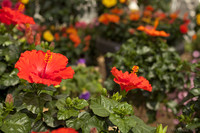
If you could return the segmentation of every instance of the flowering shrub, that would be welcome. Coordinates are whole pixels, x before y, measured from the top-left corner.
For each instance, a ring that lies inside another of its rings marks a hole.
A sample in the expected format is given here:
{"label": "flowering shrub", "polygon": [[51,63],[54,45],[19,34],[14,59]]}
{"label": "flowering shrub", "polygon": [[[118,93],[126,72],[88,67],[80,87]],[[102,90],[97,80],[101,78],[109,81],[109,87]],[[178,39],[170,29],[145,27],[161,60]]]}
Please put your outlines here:
{"label": "flowering shrub", "polygon": [[[148,109],[149,121],[155,121],[156,111],[159,107],[159,103],[164,103],[170,108],[175,108],[168,105],[174,99],[168,99],[167,93],[174,92],[176,89],[181,90],[185,87],[183,86],[184,82],[184,74],[178,70],[183,64],[180,58],[173,48],[169,48],[165,42],[165,41],[160,38],[150,38],[152,37],[147,35],[143,34],[137,34],[137,36],[123,44],[118,52],[112,53],[107,54],[108,57],[112,57],[112,64],[122,70],[127,71],[131,71],[132,66],[135,65],[140,66],[140,70],[137,72],[147,79],[151,83],[152,87],[152,93],[146,92],[147,91],[141,92],[140,90],[134,91],[135,96],[130,98],[137,106],[144,105]],[[108,89],[115,87],[109,78],[105,83]],[[141,97],[143,103],[137,103]],[[124,82],[128,83],[128,79],[124,80]],[[138,94],[142,94],[138,98]],[[150,89],[145,88],[149,91]],[[124,76],[127,77],[129,76]]]}
{"label": "flowering shrub", "polygon": [[[71,69],[65,67],[67,59],[65,56],[65,61],[60,62],[60,58],[64,58],[63,55],[52,53],[49,50],[45,53],[41,51],[37,51],[36,50],[23,52],[16,66],[19,70],[18,76],[25,79],[21,85],[13,91],[13,95],[9,94],[6,99],[5,104],[1,103],[0,106],[0,130],[6,133],[9,133],[13,131],[18,133],[39,132],[44,132],[59,127],[71,127],[69,128],[62,128],[51,131],[52,133],[71,132],[76,132],[75,130],[82,132],[89,132],[95,130],[99,132],[103,131],[104,132],[110,131],[126,133],[131,132],[141,132],[146,130],[150,133],[155,133],[166,132],[166,128],[163,129],[161,125],[156,128],[147,126],[144,122],[134,115],[133,108],[130,104],[122,101],[122,98],[126,96],[126,92],[122,91],[114,94],[109,99],[106,89],[102,89],[102,95],[98,96],[97,98],[93,97],[88,101],[81,99],[68,97],[68,95],[60,95],[53,86],[46,86],[45,84],[52,85],[50,84],[56,85],[54,80],[58,79],[60,82],[61,74],[70,78],[73,73]],[[147,80],[142,77],[137,77],[134,72],[129,76],[135,76],[135,80],[144,80],[137,87],[144,89],[146,87],[151,87]],[[124,78],[123,74],[116,75],[119,72],[114,68],[116,72],[111,72],[117,76],[116,79]],[[20,64],[26,64],[31,62],[31,66],[26,67],[26,70],[21,68]],[[53,80],[46,76],[54,71],[55,76]],[[127,84],[126,88],[133,88],[132,84]],[[33,79],[40,77],[42,82]],[[29,72],[32,68],[30,67],[35,67],[35,71]],[[27,58],[27,62],[24,62],[23,58]],[[30,56],[30,54],[37,54],[34,56]],[[37,73],[36,77],[31,77]],[[68,69],[71,71],[64,71]],[[137,71],[135,68],[133,72]],[[48,83],[45,81],[48,80]],[[31,81],[31,83],[27,83]]]}

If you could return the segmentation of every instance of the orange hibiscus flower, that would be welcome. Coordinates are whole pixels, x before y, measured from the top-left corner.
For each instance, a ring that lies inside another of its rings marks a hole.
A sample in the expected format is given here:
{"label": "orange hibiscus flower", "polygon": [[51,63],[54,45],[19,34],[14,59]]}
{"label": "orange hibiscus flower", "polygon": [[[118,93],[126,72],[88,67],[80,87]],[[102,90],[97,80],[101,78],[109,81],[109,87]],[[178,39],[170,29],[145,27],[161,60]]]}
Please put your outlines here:
{"label": "orange hibiscus flower", "polygon": [[50,50],[49,49],[46,53],[40,50],[39,51],[33,50],[31,51],[27,51],[21,54],[20,58],[19,59],[15,65],[15,69],[16,67],[19,71],[18,74],[17,74],[19,78],[27,80],[30,83],[36,83],[45,84],[49,86],[52,85],[59,85],[62,80],[62,79],[66,79],[73,78],[74,72],[74,70],[70,67],[66,67],[68,60],[64,55],[57,53],[50,52]]}
{"label": "orange hibiscus flower", "polygon": [[167,37],[171,35],[169,34],[164,31],[157,31],[156,29],[158,25],[159,21],[158,19],[157,19],[154,24],[154,27],[149,27],[145,26],[147,27],[141,26],[140,26],[136,29],[142,31],[143,31],[147,34],[151,36],[156,36]]}
{"label": "orange hibiscus flower", "polygon": [[4,7],[1,9],[0,10],[0,22],[4,23],[8,25],[13,24],[13,25],[20,24],[35,24],[35,23],[32,17],[27,16],[21,13],[20,11],[11,9],[12,8]]}
{"label": "orange hibiscus flower", "polygon": [[119,17],[119,16],[111,14],[106,13],[102,14],[99,18],[99,22],[104,23],[102,24],[108,25],[110,23],[119,23],[120,18]]}
{"label": "orange hibiscus flower", "polygon": [[115,82],[120,85],[121,89],[126,91],[126,92],[130,90],[139,88],[142,89],[146,90],[151,92],[152,90],[151,84],[150,84],[148,80],[143,77],[142,76],[138,77],[135,72],[139,71],[137,66],[134,66],[132,70],[133,70],[133,72],[129,74],[130,73],[126,71],[124,74],[120,69],[120,71],[114,67],[112,68],[111,72],[114,77],[115,75],[114,82]]}

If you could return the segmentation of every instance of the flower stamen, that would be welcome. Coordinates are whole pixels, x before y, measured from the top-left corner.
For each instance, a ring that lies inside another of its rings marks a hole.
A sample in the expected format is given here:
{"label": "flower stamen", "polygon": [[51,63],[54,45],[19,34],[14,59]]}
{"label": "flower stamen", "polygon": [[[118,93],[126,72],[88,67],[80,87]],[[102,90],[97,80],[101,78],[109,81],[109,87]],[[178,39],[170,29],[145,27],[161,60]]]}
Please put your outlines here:
{"label": "flower stamen", "polygon": [[44,61],[47,63],[49,63],[51,61],[52,57],[52,52],[51,54],[50,50],[48,50],[45,55],[45,57]]}
{"label": "flower stamen", "polygon": [[18,8],[18,11],[21,12],[23,11],[25,7],[24,4],[21,3]]}
{"label": "flower stamen", "polygon": [[138,72],[139,68],[138,66],[133,66],[132,69],[132,73],[136,74]]}

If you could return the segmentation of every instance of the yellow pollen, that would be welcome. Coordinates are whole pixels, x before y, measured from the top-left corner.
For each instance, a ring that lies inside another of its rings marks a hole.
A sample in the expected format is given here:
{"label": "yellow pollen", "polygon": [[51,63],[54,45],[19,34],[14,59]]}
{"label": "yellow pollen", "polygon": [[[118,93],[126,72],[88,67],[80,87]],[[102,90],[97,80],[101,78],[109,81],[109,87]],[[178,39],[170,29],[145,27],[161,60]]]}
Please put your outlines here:
{"label": "yellow pollen", "polygon": [[18,8],[18,11],[22,12],[23,11],[25,7],[24,4],[20,4]]}
{"label": "yellow pollen", "polygon": [[132,73],[136,73],[135,74],[138,72],[139,68],[138,66],[133,66],[132,69]]}
{"label": "yellow pollen", "polygon": [[52,55],[49,49],[45,55],[45,57],[44,61],[47,63],[49,63],[50,62],[52,58]]}

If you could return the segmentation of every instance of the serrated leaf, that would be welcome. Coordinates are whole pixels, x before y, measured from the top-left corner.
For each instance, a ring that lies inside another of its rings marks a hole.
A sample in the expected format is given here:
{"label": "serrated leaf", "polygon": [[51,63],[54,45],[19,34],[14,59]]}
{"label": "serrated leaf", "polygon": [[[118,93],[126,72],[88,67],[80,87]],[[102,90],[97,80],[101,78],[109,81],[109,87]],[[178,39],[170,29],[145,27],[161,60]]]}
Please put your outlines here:
{"label": "serrated leaf", "polygon": [[25,114],[19,113],[17,113],[5,119],[1,128],[2,131],[6,133],[26,133],[30,132],[31,126],[30,120],[29,119],[27,115]]}
{"label": "serrated leaf", "polygon": [[84,107],[88,106],[88,102],[86,100],[82,99],[80,99],[76,98],[72,100],[72,106],[77,109],[79,109],[79,110],[84,108]]}

